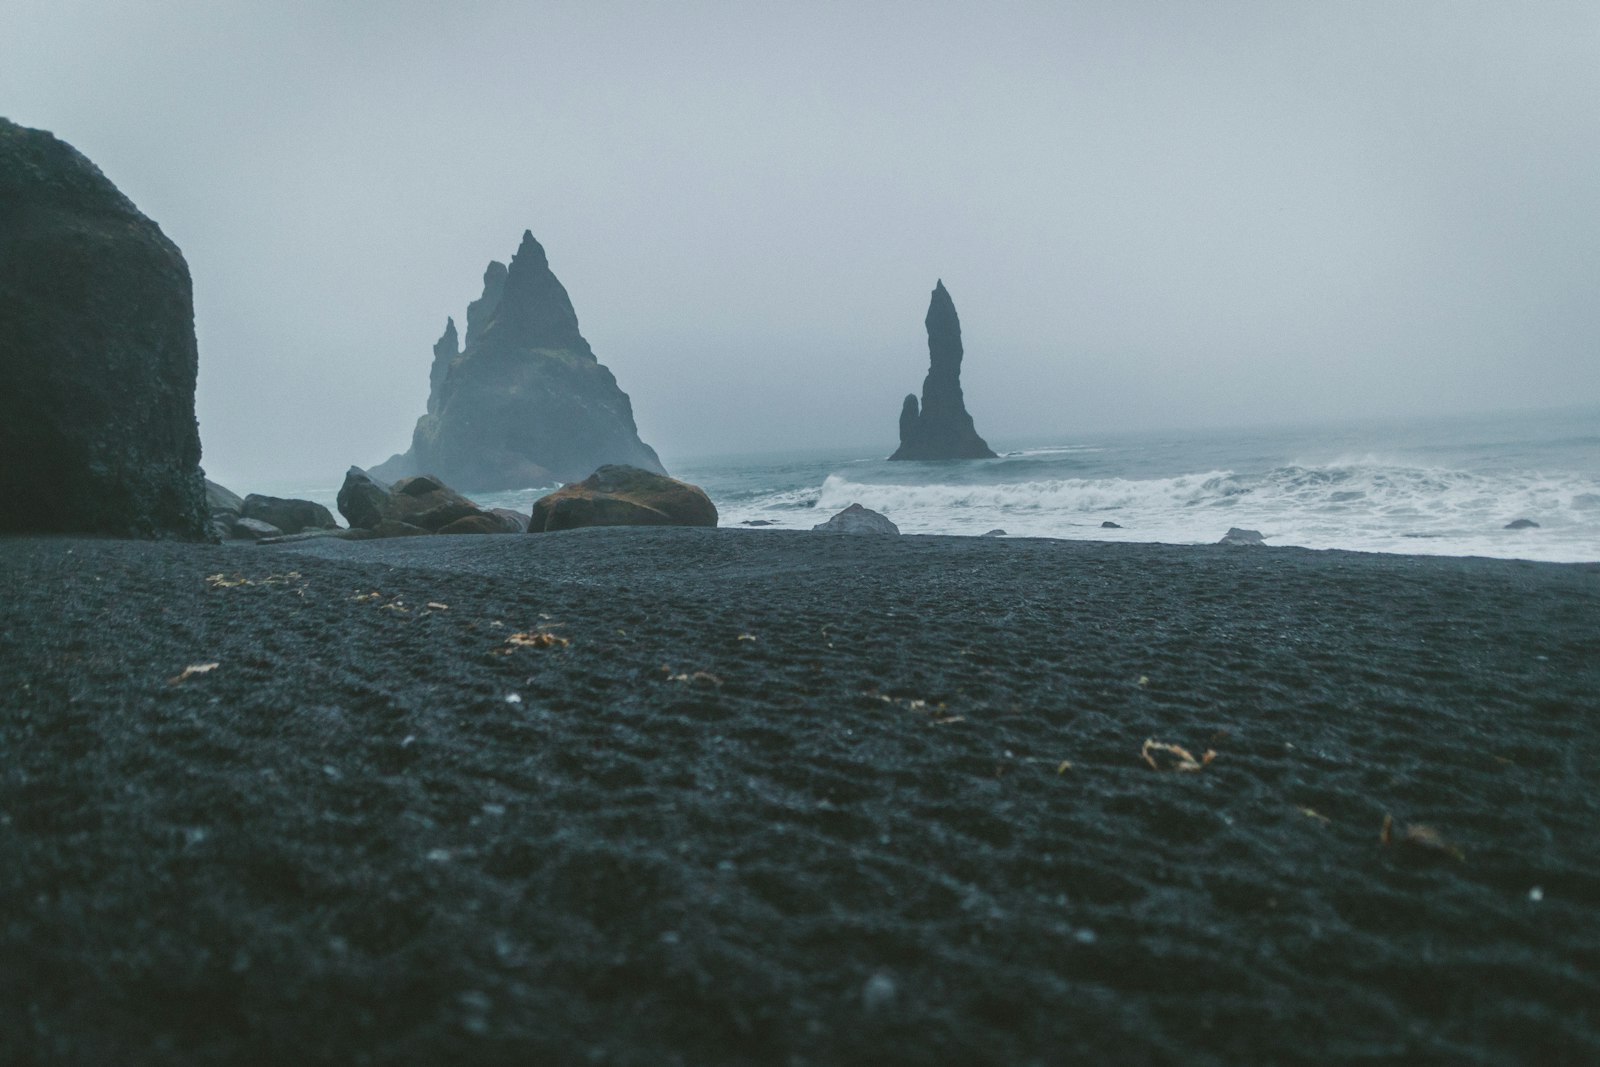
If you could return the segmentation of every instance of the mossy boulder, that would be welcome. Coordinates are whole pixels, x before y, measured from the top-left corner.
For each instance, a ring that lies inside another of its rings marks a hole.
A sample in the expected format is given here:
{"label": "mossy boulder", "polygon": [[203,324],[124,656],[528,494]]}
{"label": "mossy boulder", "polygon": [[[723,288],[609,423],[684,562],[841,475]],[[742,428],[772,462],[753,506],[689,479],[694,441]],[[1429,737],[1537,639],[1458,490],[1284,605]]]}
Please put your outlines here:
{"label": "mossy boulder", "polygon": [[714,504],[700,487],[649,471],[625,465],[605,465],[580,482],[571,483],[535,502],[528,530],[535,533],[594,526],[651,525],[716,527],[719,518]]}

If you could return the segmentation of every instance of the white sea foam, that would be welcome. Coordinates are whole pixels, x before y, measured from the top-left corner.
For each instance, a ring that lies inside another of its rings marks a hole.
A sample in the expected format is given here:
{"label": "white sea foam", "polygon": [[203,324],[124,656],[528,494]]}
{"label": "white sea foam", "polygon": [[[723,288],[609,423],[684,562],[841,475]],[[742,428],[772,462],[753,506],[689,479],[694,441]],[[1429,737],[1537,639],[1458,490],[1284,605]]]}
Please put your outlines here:
{"label": "white sea foam", "polygon": [[[1483,473],[1393,464],[1380,457],[1351,457],[1353,462],[1275,467],[1258,474],[1219,469],[1159,478],[1054,478],[1013,481],[919,481],[928,468],[908,469],[905,480],[890,480],[881,468],[866,472],[872,477],[828,474],[809,508],[796,508],[806,495],[797,490],[755,496],[724,514],[729,524],[756,517],[781,526],[808,527],[854,502],[887,515],[906,533],[978,534],[999,527],[1011,535],[1177,543],[1212,543],[1232,526],[1261,529],[1269,544],[1427,554],[1486,555],[1561,561],[1600,560],[1600,479],[1574,473],[1504,472]],[[1538,529],[1505,530],[1508,521],[1535,517]],[[1102,528],[1107,520],[1121,528]],[[973,468],[960,471],[970,480]]]}

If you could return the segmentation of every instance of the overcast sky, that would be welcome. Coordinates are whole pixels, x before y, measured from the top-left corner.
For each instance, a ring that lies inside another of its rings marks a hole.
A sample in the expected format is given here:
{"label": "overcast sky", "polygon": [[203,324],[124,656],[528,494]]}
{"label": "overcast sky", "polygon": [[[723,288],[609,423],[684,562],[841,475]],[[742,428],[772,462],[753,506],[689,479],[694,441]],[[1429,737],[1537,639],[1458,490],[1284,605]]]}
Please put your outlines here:
{"label": "overcast sky", "polygon": [[842,444],[893,450],[902,396],[919,389],[927,358],[922,320],[935,279],[945,280],[963,320],[967,403],[991,444],[1047,435],[1066,443],[1106,431],[1600,404],[1600,3],[1582,2],[1206,3],[346,3],[5,0],[0,46],[0,115],[56,133],[92,158],[183,249],[193,274],[201,365],[197,403],[207,471],[242,492],[267,480],[310,475],[330,481],[403,448],[425,403],[431,343],[477,294],[486,262],[511,256],[525,227],[541,239],[596,352],[631,396],[642,435],[668,462],[691,454]]}

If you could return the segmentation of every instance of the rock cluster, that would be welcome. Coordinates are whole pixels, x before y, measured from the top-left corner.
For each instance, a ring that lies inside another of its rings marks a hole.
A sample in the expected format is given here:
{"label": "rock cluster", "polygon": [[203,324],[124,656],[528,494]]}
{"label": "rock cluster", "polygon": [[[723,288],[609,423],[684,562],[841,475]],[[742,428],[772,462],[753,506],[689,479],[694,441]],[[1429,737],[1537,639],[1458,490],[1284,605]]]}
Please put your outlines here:
{"label": "rock cluster", "polygon": [[485,274],[483,295],[468,307],[465,339],[459,340],[453,318],[434,347],[427,412],[416,423],[411,449],[372,469],[375,477],[390,479],[427,472],[476,492],[518,489],[579,479],[603,464],[625,464],[664,474],[658,455],[639,439],[629,399],[583,337],[568,293],[549,267],[545,251],[527,231],[509,266],[493,261]]}
{"label": "rock cluster", "polygon": [[146,538],[211,539],[194,403],[197,362],[190,274],[181,252],[91,161],[55,136],[0,119],[0,362],[6,377],[0,400],[0,532],[83,533]]}
{"label": "rock cluster", "polygon": [[327,507],[308,500],[251,494],[243,498],[224,487],[208,479],[204,482],[206,502],[213,531],[218,538],[260,540],[307,533],[311,531],[335,531],[339,527]]}
{"label": "rock cluster", "polygon": [[624,465],[605,465],[580,482],[571,483],[535,502],[528,528],[530,532],[549,532],[588,526],[655,525],[716,527],[719,513],[702,488],[650,471]]}
{"label": "rock cluster", "polygon": [[525,522],[514,512],[504,509],[485,509],[428,474],[403,478],[390,485],[377,479],[360,467],[350,467],[337,498],[338,508],[350,525],[348,539],[445,534],[482,534],[519,533],[525,529]]}
{"label": "rock cluster", "polygon": [[965,408],[960,378],[963,350],[959,320],[952,300],[940,279],[936,285],[925,320],[930,356],[930,367],[924,382],[920,407],[916,395],[908,395],[903,404],[899,425],[900,444],[890,460],[935,460],[995,458],[995,454],[976,432],[972,418]]}

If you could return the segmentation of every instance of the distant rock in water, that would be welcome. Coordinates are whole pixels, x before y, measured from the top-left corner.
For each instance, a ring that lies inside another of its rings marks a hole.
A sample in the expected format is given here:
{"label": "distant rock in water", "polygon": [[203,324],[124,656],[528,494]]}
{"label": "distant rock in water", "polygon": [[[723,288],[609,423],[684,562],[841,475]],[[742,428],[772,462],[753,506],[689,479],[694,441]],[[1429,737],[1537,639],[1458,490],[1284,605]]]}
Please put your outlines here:
{"label": "distant rock in water", "polygon": [[1106,529],[1122,529],[1123,527],[1119,524],[1110,520],[1106,520],[1101,523],[1101,528]]}
{"label": "distant rock in water", "polygon": [[194,408],[197,359],[190,274],[180,250],[83,155],[54,136],[0,119],[0,365],[5,371],[0,396],[0,532],[85,533],[123,537],[213,539],[200,461],[200,442]]}
{"label": "distant rock in water", "polygon": [[1519,518],[1505,525],[1503,529],[1512,530],[1535,528],[1539,528],[1540,524],[1532,520],[1525,518]]}
{"label": "distant rock in water", "polygon": [[604,464],[623,464],[665,474],[656,452],[639,439],[629,399],[583,337],[568,293],[550,269],[544,250],[528,231],[509,266],[491,261],[484,277],[484,294],[467,308],[465,339],[459,341],[453,317],[434,347],[427,412],[416,423],[411,449],[371,469],[374,477],[385,480],[425,473],[474,491],[496,491],[578,480]]}
{"label": "distant rock in water", "polygon": [[623,465],[605,465],[580,482],[571,483],[535,502],[527,528],[530,533],[552,532],[584,527],[654,525],[716,527],[719,516],[714,504],[700,487],[653,472]]}
{"label": "distant rock in water", "polygon": [[813,531],[854,535],[885,535],[898,536],[900,532],[896,524],[883,515],[857,503],[853,503],[826,521],[813,526]]}
{"label": "distant rock in water", "polygon": [[899,421],[900,445],[890,460],[930,460],[996,458],[995,454],[975,430],[972,418],[965,408],[960,381],[960,370],[963,353],[959,319],[951,299],[940,279],[936,285],[925,320],[930,354],[930,369],[924,381],[920,409],[916,395],[908,395],[905,399]]}

